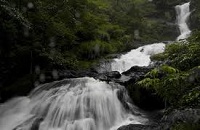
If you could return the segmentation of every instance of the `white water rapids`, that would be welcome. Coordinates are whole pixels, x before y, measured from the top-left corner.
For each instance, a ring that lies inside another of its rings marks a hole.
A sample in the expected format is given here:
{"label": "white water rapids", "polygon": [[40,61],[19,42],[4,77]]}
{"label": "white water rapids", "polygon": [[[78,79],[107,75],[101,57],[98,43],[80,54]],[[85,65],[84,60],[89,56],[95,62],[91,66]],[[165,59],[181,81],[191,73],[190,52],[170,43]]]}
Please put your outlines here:
{"label": "white water rapids", "polygon": [[[27,97],[22,97],[16,98],[0,106],[0,129],[3,130],[116,130],[120,126],[124,124],[125,125],[130,123],[137,124],[145,123],[148,120],[140,115],[134,115],[124,108],[121,102],[119,101],[118,96],[119,91],[125,90],[123,86],[113,83],[108,84],[94,79],[85,77],[85,78],[68,79],[61,81],[42,85],[38,87]],[[126,95],[126,92],[123,92],[124,99],[129,106],[137,113],[137,108],[131,105],[128,101],[128,95]]]}
{"label": "white water rapids", "polygon": [[[130,110],[125,108],[123,103],[119,99],[119,92],[123,91],[122,95],[123,99],[122,100],[136,113],[140,113],[137,108],[128,101],[128,96],[123,86],[113,83],[108,83],[93,79],[94,78],[83,77],[85,78],[67,79],[42,85],[33,90],[29,96],[15,98],[5,103],[0,105],[0,130],[116,130],[120,126],[132,123],[135,124],[144,124],[147,120],[143,114],[133,114]],[[133,66],[147,66],[151,63],[150,57],[151,55],[163,52],[165,48],[165,43],[154,43],[156,44],[146,45],[132,50],[119,58],[116,58],[111,64],[112,71],[116,71],[123,72],[129,69]],[[178,40],[187,38],[191,32],[186,24],[190,14],[189,7],[189,3],[176,6],[178,24],[181,34],[177,39]]]}
{"label": "white water rapids", "polygon": [[181,5],[177,5],[175,8],[177,13],[177,23],[179,27],[180,33],[180,34],[177,38],[177,40],[185,39],[189,37],[191,32],[191,31],[188,26],[187,23],[188,20],[191,13],[190,10],[190,2],[186,3],[185,3]]}
{"label": "white water rapids", "polygon": [[111,70],[114,71],[119,71],[121,73],[128,70],[129,69],[133,66],[148,66],[150,63],[151,62],[150,57],[151,55],[161,53],[163,52],[165,48],[165,44],[163,43],[154,43],[156,44],[147,45],[140,47],[136,49],[134,49],[127,53],[128,54],[123,55],[119,58],[114,59],[112,63],[111,64]]}

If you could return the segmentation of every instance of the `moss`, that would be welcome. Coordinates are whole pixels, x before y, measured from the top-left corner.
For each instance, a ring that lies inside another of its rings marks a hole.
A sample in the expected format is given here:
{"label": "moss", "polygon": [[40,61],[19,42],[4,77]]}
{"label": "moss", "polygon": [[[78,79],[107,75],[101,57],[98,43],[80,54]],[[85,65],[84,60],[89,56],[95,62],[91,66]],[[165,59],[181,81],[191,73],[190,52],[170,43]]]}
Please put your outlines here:
{"label": "moss", "polygon": [[171,129],[169,130],[199,130],[200,128],[200,124],[186,123],[178,123],[174,125],[173,125]]}

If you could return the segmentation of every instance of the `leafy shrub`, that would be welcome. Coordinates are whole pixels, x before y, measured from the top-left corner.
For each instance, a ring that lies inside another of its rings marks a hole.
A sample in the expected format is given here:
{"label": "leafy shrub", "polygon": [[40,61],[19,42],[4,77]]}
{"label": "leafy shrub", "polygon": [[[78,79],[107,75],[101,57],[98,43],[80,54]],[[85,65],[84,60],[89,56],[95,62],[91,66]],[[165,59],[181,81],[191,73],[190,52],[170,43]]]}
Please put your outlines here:
{"label": "leafy shrub", "polygon": [[165,65],[162,66],[154,69],[148,73],[146,74],[146,78],[138,82],[139,85],[144,88],[153,90],[161,97],[166,101],[170,103],[172,105],[178,107],[181,103],[180,99],[186,94],[188,94],[188,92],[193,86],[188,81],[189,73],[179,71],[179,70],[169,66]]}
{"label": "leafy shrub", "polygon": [[200,63],[200,44],[196,42],[189,43],[187,42],[177,42],[179,43],[175,43],[167,45],[164,53],[158,54],[151,57],[152,60],[155,60],[168,61],[168,64],[173,67],[178,68],[180,70],[188,70],[194,67],[199,65]]}

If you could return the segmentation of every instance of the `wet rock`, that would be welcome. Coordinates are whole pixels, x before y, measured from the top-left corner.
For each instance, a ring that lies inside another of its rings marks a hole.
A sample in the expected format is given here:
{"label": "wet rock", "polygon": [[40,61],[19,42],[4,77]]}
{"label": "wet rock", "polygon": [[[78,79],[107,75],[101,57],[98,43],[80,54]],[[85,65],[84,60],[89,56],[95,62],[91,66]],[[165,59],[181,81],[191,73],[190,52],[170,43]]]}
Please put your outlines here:
{"label": "wet rock", "polygon": [[106,73],[107,77],[112,78],[116,78],[116,79],[121,77],[121,74],[117,71],[114,71]]}
{"label": "wet rock", "polygon": [[118,98],[123,105],[126,110],[132,111],[130,105],[127,103],[132,103],[130,99],[126,90],[127,89],[119,89],[121,90],[117,91],[117,94]]}
{"label": "wet rock", "polygon": [[95,79],[98,79],[104,81],[114,81],[120,78],[121,76],[121,74],[117,71],[113,71],[109,72],[101,73],[96,76],[95,75]]}
{"label": "wet rock", "polygon": [[130,75],[129,76],[134,73],[136,73],[143,74],[147,72],[152,68],[148,67],[143,66],[145,67],[136,66],[131,67],[129,70],[128,70],[122,73],[122,74],[126,75]]}
{"label": "wet rock", "polygon": [[129,86],[135,83],[145,77],[143,76],[148,72],[149,72],[151,68],[149,67],[144,67],[134,66],[132,67],[128,70],[122,73],[121,77],[117,79],[113,80],[116,82],[127,87],[128,86]]}
{"label": "wet rock", "polygon": [[187,122],[187,123],[192,124],[199,124],[200,122],[200,109],[186,109],[184,110],[175,110],[170,113],[167,115],[165,115],[161,121],[155,124],[146,125],[136,124],[132,124],[120,127],[118,130],[167,130],[171,129],[174,125]]}
{"label": "wet rock", "polygon": [[134,66],[130,69],[127,71],[122,73],[122,77],[126,76],[126,80],[121,80],[120,82],[120,78],[118,81],[114,81],[117,82],[120,84],[125,86],[129,93],[130,97],[135,104],[141,108],[145,110],[156,110],[163,109],[165,105],[164,104],[163,100],[153,92],[149,90],[142,88],[136,84],[136,82],[142,80],[145,76],[146,72],[147,73],[155,67],[155,66],[151,65],[153,66],[144,67]]}
{"label": "wet rock", "polygon": [[117,129],[118,130],[161,130],[159,129],[155,126],[151,125],[147,125],[133,124],[129,124],[131,125],[123,126]]}
{"label": "wet rock", "polygon": [[37,118],[33,123],[30,130],[39,130],[40,123],[45,119],[42,118]]}
{"label": "wet rock", "polygon": [[151,67],[144,67],[134,66],[132,67],[128,70],[122,73],[123,75],[131,77],[129,81],[127,81],[127,83],[132,82],[130,83],[134,83],[138,81],[143,78],[145,77],[143,76],[153,68]]}
{"label": "wet rock", "polygon": [[168,122],[172,124],[178,122],[185,122],[198,123],[200,120],[200,109],[186,109],[184,110],[175,110],[173,111],[169,114],[163,117],[162,121]]}
{"label": "wet rock", "polygon": [[121,85],[126,86],[126,84],[130,79],[131,81],[131,77],[130,76],[122,75],[121,76],[121,77],[117,79],[114,80],[115,82],[120,84]]}
{"label": "wet rock", "polygon": [[26,121],[21,124],[17,126],[13,129],[11,130],[23,130],[28,126],[30,126],[30,130],[39,130],[40,124],[44,119],[41,117],[32,117],[26,120]]}

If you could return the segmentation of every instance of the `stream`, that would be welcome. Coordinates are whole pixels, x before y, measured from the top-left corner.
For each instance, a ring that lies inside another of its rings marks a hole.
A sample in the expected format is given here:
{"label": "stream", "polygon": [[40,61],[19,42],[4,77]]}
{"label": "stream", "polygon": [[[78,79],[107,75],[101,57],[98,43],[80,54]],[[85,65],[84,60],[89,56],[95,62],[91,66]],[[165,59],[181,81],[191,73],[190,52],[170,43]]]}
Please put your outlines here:
{"label": "stream", "polygon": [[[40,85],[33,90],[28,96],[14,98],[4,104],[0,104],[0,129],[3,130],[117,130],[121,126],[131,124],[148,124],[148,120],[145,114],[136,106],[132,104],[124,86],[122,86],[113,82],[109,82],[109,83],[88,77],[81,78],[73,78]],[[165,48],[165,44],[161,42],[143,46],[140,47],[120,56],[119,58],[115,58],[111,64],[111,71],[117,71],[121,73],[128,70],[133,66],[147,66],[151,64],[150,55],[157,54],[163,52]],[[191,32],[186,24],[190,13],[189,7],[190,3],[184,3],[186,4],[178,5],[175,7],[177,14],[177,22],[180,32],[180,36],[177,37],[177,41],[189,37]],[[124,101],[131,109],[127,109],[119,99],[119,92],[124,91],[122,96]]]}

